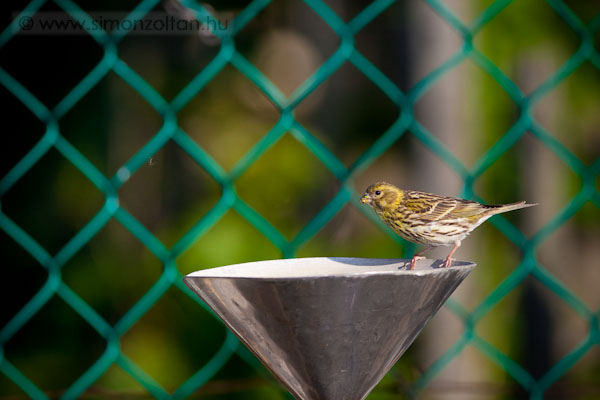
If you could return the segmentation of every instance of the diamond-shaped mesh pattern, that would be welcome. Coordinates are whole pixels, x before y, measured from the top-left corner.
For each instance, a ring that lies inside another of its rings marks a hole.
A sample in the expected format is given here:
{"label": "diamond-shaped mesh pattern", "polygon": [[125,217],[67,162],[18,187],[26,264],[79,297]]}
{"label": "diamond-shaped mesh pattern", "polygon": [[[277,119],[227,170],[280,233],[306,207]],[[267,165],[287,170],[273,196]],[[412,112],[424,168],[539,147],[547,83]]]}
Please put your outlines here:
{"label": "diamond-shaped mesh pattern", "polygon": [[[463,196],[474,198],[473,186],[477,179],[528,131],[564,162],[582,181],[581,190],[529,240],[502,217],[493,222],[523,253],[521,264],[470,313],[454,299],[445,305],[464,322],[464,333],[418,380],[411,390],[416,393],[421,390],[469,345],[478,349],[513,377],[534,399],[541,398],[546,390],[600,341],[599,312],[592,310],[536,260],[534,250],[588,201],[600,208],[600,194],[594,183],[600,172],[600,158],[587,166],[543,128],[533,116],[532,107],[586,61],[600,70],[600,54],[594,47],[594,37],[600,28],[600,14],[585,25],[561,0],[547,0],[548,5],[570,26],[581,40],[576,52],[549,78],[527,95],[488,58],[473,46],[473,37],[509,4],[510,0],[496,0],[467,27],[442,1],[428,0],[427,4],[462,37],[463,45],[456,53],[407,92],[403,91],[354,47],[354,35],[393,4],[393,0],[376,0],[346,23],[321,0],[304,1],[340,38],[339,48],[288,97],[235,48],[235,37],[270,1],[254,0],[239,13],[228,30],[214,33],[221,39],[220,50],[211,62],[198,73],[172,101],[168,102],[117,55],[118,44],[129,32],[123,30],[109,34],[98,28],[88,33],[105,49],[102,59],[53,109],[49,109],[5,70],[0,69],[0,83],[47,126],[44,136],[0,181],[1,197],[51,149],[55,149],[80,171],[104,194],[104,207],[59,251],[53,256],[4,213],[0,210],[0,227],[48,271],[46,283],[0,331],[0,343],[3,347],[54,295],[58,295],[106,340],[106,349],[93,365],[64,392],[63,398],[74,398],[84,392],[113,364],[117,364],[157,398],[185,398],[210,379],[240,347],[231,333],[211,360],[171,394],[120,351],[120,337],[154,305],[169,288],[175,287],[196,299],[183,284],[174,260],[198,239],[230,209],[235,210],[272,242],[284,257],[291,257],[348,203],[359,206],[350,182],[356,173],[365,169],[406,132],[410,132],[464,180]],[[519,108],[519,118],[472,167],[465,166],[412,115],[413,105],[442,77],[465,59],[470,59],[497,81]],[[537,380],[520,365],[476,333],[475,326],[499,301],[531,274],[546,286],[586,320],[589,327],[588,336]],[[140,167],[170,140],[186,152],[222,186],[222,195],[216,205],[169,249],[120,205],[117,191]],[[322,162],[342,184],[336,195],[292,240],[288,240],[263,217],[236,195],[233,183],[287,131]],[[111,177],[106,177],[61,134],[57,122],[111,70],[140,94],[164,118],[161,129]],[[162,275],[135,305],[116,324],[111,325],[61,280],[61,268],[112,219],[118,221],[148,248],[164,264]],[[250,79],[280,111],[278,122],[228,172],[178,126],[176,114],[228,64]],[[375,84],[401,111],[394,124],[348,168],[294,117],[294,108],[348,61]],[[0,354],[0,371],[33,398],[46,399],[46,394],[8,360]],[[70,0],[54,0],[68,14],[86,18],[86,12]],[[213,16],[205,9],[192,1],[183,1],[184,5],[196,11],[197,17],[204,21]],[[144,0],[132,12],[142,15],[152,9],[159,0]],[[33,0],[20,15],[34,14],[46,1]],[[0,36],[1,47],[14,36],[10,25]],[[88,17],[90,27],[95,22]]]}

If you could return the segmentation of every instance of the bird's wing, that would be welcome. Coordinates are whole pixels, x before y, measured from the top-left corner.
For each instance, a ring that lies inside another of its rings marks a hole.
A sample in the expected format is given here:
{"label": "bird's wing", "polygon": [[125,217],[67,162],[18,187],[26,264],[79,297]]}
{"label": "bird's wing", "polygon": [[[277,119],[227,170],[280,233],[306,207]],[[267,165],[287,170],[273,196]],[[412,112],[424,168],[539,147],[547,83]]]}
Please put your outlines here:
{"label": "bird's wing", "polygon": [[452,218],[463,218],[472,219],[476,220],[488,214],[488,208],[484,205],[477,202],[461,199],[455,199],[456,203],[456,208],[450,212],[449,217]]}
{"label": "bird's wing", "polygon": [[482,205],[476,202],[448,197],[440,196],[422,192],[413,192],[408,192],[403,205],[414,214],[418,214],[419,219],[432,222],[449,219],[480,217],[485,208]]}

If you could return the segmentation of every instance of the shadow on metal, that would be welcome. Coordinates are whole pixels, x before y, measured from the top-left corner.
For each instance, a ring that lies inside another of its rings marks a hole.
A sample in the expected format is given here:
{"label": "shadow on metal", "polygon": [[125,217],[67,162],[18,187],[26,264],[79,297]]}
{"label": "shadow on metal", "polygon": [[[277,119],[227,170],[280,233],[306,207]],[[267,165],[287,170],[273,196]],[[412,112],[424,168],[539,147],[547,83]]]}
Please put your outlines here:
{"label": "shadow on metal", "polygon": [[405,269],[410,260],[390,259],[330,258],[297,258],[246,263],[198,271],[184,277],[186,285],[199,295],[240,339],[298,400],[363,400],[404,352],[429,320],[476,265],[472,263],[456,262],[449,268],[439,268],[441,260],[420,260],[412,272]]}

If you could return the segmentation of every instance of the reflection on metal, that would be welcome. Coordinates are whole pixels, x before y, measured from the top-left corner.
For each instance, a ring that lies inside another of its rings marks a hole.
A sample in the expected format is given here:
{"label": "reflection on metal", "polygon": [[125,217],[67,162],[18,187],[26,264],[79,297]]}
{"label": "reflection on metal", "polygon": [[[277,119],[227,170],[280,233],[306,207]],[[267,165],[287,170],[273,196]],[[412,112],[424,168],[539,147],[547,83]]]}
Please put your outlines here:
{"label": "reflection on metal", "polygon": [[287,388],[299,400],[362,400],[366,396],[409,346],[423,327],[474,267],[473,263],[455,262],[451,268],[439,268],[441,261],[420,260],[413,272],[405,270],[406,260],[388,259],[332,258],[300,258],[247,263],[198,271],[185,277],[185,283],[204,300],[241,340]]}

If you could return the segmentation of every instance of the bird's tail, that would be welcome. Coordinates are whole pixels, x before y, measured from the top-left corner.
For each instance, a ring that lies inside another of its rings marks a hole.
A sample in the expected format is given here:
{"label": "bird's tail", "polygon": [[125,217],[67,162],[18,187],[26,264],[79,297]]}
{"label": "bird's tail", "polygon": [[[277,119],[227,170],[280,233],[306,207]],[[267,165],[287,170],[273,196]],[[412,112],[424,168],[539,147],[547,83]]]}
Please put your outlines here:
{"label": "bird's tail", "polygon": [[524,201],[520,202],[501,205],[488,205],[489,208],[492,213],[493,214],[497,214],[506,212],[519,209],[538,205],[538,203],[528,204]]}

